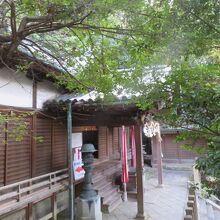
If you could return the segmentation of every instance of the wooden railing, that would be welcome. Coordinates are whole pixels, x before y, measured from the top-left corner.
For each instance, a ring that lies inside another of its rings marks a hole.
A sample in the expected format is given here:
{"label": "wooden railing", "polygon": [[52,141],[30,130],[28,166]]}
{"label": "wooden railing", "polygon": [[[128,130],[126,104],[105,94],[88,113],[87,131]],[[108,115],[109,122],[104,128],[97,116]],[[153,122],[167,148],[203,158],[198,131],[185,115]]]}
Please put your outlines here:
{"label": "wooden railing", "polygon": [[6,186],[0,187],[0,216],[7,213],[17,209],[20,207],[24,207],[30,203],[43,199],[42,197],[50,196],[51,195],[59,190],[68,188],[67,187],[67,183],[68,175],[68,169],[63,169],[58,171],[39,176],[31,179],[29,179],[8,185]]}

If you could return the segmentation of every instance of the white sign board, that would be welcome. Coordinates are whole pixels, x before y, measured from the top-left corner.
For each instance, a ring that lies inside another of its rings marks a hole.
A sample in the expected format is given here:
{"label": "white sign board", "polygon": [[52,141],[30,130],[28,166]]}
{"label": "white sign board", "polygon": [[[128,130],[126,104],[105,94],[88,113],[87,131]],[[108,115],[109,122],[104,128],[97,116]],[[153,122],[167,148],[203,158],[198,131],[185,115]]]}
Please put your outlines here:
{"label": "white sign board", "polygon": [[78,180],[84,177],[85,172],[83,168],[81,167],[83,166],[82,159],[81,146],[82,148],[82,133],[73,133],[72,136],[72,141],[73,157],[73,161],[74,179],[77,180]]}
{"label": "white sign board", "polygon": [[82,132],[78,133],[72,133],[72,148],[81,147],[82,145]]}

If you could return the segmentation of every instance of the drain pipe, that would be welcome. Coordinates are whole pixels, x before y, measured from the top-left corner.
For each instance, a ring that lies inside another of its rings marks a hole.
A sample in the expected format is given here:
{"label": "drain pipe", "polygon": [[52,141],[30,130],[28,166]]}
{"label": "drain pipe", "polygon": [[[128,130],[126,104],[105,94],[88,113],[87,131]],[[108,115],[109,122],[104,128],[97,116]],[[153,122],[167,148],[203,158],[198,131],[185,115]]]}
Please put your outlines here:
{"label": "drain pipe", "polygon": [[74,220],[74,211],[75,207],[74,206],[75,192],[73,180],[73,175],[72,150],[72,104],[71,100],[68,100],[67,103],[67,123],[68,141],[68,158],[69,176],[69,218],[70,220]]}

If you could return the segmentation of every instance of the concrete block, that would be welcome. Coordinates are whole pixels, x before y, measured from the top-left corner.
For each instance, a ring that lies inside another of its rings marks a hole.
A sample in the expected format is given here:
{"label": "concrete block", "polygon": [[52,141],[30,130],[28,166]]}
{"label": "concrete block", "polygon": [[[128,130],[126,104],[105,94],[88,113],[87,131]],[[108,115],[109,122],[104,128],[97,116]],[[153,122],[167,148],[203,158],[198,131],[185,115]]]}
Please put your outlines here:
{"label": "concrete block", "polygon": [[194,205],[194,201],[193,200],[189,200],[187,203],[188,208],[189,207],[193,207]]}
{"label": "concrete block", "polygon": [[192,220],[193,219],[191,215],[186,215],[184,218],[184,220]]}
{"label": "concrete block", "polygon": [[186,215],[192,215],[193,213],[193,208],[192,207],[188,207],[185,209]]}

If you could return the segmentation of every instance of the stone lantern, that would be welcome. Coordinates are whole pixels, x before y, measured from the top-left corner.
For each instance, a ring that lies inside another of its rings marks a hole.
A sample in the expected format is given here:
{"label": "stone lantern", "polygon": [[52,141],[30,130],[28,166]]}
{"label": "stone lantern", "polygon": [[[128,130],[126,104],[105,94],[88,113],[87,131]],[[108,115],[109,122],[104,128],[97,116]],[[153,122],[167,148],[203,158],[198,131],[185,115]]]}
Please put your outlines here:
{"label": "stone lantern", "polygon": [[96,151],[93,144],[84,144],[82,147],[81,151],[82,153],[82,160],[84,165],[83,167],[85,171],[84,182],[82,193],[80,194],[80,198],[85,199],[90,199],[96,196],[97,196],[97,192],[93,189],[92,184],[92,172],[93,168],[92,164],[94,160],[94,158],[93,153]]}
{"label": "stone lantern", "polygon": [[83,188],[79,198],[77,199],[76,204],[77,202],[76,213],[76,219],[79,220],[102,220],[100,197],[94,189],[93,190],[92,183],[92,172],[93,168],[92,164],[94,160],[94,158],[93,153],[96,151],[93,144],[84,144],[81,149],[82,155],[82,160],[84,164],[85,175],[84,178]]}

